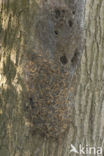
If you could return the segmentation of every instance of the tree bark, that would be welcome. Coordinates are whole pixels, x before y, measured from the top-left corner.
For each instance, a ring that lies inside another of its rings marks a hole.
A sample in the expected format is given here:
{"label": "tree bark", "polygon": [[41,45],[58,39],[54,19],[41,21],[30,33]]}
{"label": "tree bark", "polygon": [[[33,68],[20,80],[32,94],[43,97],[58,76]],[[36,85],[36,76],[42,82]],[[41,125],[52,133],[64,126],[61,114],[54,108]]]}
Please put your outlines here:
{"label": "tree bark", "polygon": [[[28,1],[24,0],[20,0],[16,1],[12,0],[1,0],[0,3],[0,155],[11,156],[74,156],[78,154],[70,151],[72,143],[80,153],[79,146],[85,147],[84,152],[80,155],[94,155],[89,153],[89,147],[96,147],[96,156],[98,147],[102,147],[102,155],[104,155],[104,86],[103,88],[104,80],[104,18],[104,0],[87,0],[86,2],[82,0],[75,1],[55,0],[51,2],[50,0],[44,1],[32,0]],[[52,113],[48,104],[48,98],[51,105]],[[43,119],[42,123],[38,123],[39,119]],[[39,92],[41,96],[37,97]],[[35,102],[37,105],[33,106]],[[88,150],[86,153],[86,147]]]}

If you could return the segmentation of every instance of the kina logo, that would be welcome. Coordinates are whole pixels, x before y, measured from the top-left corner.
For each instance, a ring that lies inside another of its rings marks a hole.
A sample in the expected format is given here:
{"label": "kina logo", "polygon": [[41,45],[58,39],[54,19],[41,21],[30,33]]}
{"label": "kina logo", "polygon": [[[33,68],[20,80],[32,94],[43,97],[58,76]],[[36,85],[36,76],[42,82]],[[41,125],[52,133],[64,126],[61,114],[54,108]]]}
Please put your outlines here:
{"label": "kina logo", "polygon": [[84,154],[83,155],[85,154],[86,156],[86,154],[91,155],[97,155],[102,156],[102,152],[103,154],[102,150],[103,152],[102,147],[96,147],[85,145],[87,146],[82,146],[81,143],[78,147],[78,150],[72,143],[71,146],[70,153],[75,153],[80,155]]}

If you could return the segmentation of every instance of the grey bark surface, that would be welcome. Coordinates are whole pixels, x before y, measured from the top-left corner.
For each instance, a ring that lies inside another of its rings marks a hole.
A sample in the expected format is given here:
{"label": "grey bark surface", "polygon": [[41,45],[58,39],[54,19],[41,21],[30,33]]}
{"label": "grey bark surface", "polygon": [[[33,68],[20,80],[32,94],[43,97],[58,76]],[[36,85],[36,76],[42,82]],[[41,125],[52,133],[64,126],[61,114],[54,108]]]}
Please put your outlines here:
{"label": "grey bark surface", "polygon": [[[86,4],[84,0],[68,0],[57,0],[49,1],[39,0],[32,1],[20,0],[16,1],[12,0],[0,0],[0,156],[75,156],[75,153],[70,153],[70,147],[72,143],[77,149],[80,144],[85,147],[87,146],[102,147],[104,156],[104,43],[104,0],[86,0]],[[52,107],[50,108],[48,104],[48,100]],[[41,98],[37,95],[41,92]],[[37,105],[33,106],[35,102]]]}

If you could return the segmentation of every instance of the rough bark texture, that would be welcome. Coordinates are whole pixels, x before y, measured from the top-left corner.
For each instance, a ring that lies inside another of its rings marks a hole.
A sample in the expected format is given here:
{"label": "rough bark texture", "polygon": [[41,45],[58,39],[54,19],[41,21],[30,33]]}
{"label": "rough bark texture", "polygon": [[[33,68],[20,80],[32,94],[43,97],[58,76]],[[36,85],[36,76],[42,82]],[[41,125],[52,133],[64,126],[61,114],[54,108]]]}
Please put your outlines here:
{"label": "rough bark texture", "polygon": [[[84,0],[63,0],[45,1],[39,0],[32,1],[20,0],[16,1],[12,0],[1,0],[0,3],[0,155],[9,156],[73,156],[77,154],[70,153],[70,145],[73,144],[77,149],[80,144],[84,146],[88,145],[98,147],[104,147],[104,85],[104,43],[104,0],[87,0],[86,5]],[[81,64],[79,67],[80,55],[83,50],[83,55],[81,60]],[[41,96],[38,95],[39,92]]]}

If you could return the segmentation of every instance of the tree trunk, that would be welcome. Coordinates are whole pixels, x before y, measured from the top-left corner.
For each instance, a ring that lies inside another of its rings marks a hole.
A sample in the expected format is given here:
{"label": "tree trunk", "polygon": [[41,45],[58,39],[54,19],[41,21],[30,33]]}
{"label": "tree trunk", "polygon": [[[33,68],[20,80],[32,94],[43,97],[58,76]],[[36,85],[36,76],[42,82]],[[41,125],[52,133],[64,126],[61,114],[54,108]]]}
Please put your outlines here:
{"label": "tree trunk", "polygon": [[[84,155],[94,155],[100,154],[104,155],[104,89],[103,85],[104,77],[104,29],[104,0],[86,0],[86,4],[84,0],[60,0],[53,0],[51,3],[51,0],[39,0],[32,1],[20,0],[16,1],[12,0],[1,0],[0,3],[0,155],[11,156],[65,156]],[[74,145],[78,153],[71,151]],[[94,147],[93,151],[90,147]],[[81,150],[83,146],[85,149]]]}

